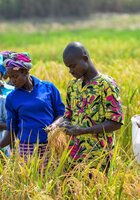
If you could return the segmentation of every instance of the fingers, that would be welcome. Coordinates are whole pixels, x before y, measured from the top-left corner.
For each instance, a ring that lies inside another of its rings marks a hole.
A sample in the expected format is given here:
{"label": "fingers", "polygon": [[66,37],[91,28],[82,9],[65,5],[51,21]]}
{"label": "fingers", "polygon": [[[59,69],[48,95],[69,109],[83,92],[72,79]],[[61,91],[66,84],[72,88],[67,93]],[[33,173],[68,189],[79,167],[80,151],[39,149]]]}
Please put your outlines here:
{"label": "fingers", "polygon": [[49,132],[55,129],[56,127],[52,125],[48,125],[50,126],[46,126],[44,130],[47,132]]}
{"label": "fingers", "polygon": [[61,126],[61,127],[57,125],[57,126],[52,124],[50,125],[45,127],[44,129],[47,133],[51,131],[52,131],[58,127],[62,128],[64,132],[67,132],[70,127],[71,126],[66,125],[68,126]]}
{"label": "fingers", "polygon": [[65,121],[61,123],[60,122],[59,127],[63,127],[70,126],[72,124],[70,123],[71,122]]}

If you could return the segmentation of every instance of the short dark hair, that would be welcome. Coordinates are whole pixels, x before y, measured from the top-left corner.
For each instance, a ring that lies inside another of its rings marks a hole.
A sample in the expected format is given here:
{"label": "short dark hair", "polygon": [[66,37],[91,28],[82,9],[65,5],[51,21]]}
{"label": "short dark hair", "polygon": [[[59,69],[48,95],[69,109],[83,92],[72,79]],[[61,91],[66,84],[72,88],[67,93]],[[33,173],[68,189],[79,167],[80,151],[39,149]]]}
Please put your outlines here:
{"label": "short dark hair", "polygon": [[79,42],[72,42],[68,44],[64,50],[63,55],[63,59],[67,57],[69,54],[74,55],[72,54],[83,55],[87,55],[89,58],[89,54],[85,47]]}

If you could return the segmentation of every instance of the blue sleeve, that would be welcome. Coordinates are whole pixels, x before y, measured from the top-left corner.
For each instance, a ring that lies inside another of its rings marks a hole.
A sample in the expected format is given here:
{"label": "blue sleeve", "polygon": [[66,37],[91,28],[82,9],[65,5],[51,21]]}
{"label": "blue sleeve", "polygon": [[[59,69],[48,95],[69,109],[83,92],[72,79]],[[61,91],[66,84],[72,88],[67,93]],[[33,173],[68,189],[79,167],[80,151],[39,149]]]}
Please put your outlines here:
{"label": "blue sleeve", "polygon": [[12,98],[11,94],[9,94],[6,99],[6,104],[5,104],[7,112],[7,121],[6,119],[7,130],[13,133],[17,134],[18,128],[18,115],[16,111],[14,109],[12,105]]}
{"label": "blue sleeve", "polygon": [[60,116],[63,116],[65,111],[65,107],[62,101],[61,95],[60,94],[57,88],[51,83],[52,95],[52,99],[53,107],[55,115],[55,119],[56,118]]}

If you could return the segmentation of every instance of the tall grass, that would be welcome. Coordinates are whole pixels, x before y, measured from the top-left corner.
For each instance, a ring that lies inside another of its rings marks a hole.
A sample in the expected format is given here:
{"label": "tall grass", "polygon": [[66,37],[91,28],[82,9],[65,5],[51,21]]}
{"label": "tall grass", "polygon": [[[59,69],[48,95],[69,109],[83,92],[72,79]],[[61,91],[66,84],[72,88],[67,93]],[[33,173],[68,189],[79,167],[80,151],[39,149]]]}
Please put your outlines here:
{"label": "tall grass", "polygon": [[[28,51],[31,55],[34,66],[30,73],[40,78],[53,82],[59,89],[64,102],[65,102],[67,84],[71,77],[67,69],[64,65],[62,59],[62,54],[63,50],[67,44],[72,41],[80,41],[86,46],[95,65],[98,70],[113,77],[117,82],[120,88],[121,99],[123,104],[123,109],[125,117],[124,124],[120,130],[116,132],[116,143],[109,173],[107,179],[104,173],[99,172],[98,169],[91,169],[83,163],[68,172],[65,171],[65,160],[68,156],[66,150],[61,159],[59,166],[55,165],[53,157],[49,162],[45,177],[40,176],[37,171],[38,161],[34,157],[27,165],[19,158],[17,150],[9,159],[4,158],[4,162],[0,160],[0,187],[1,185],[0,199],[50,199],[76,199],[80,200],[85,199],[89,200],[94,199],[140,199],[140,169],[133,156],[131,138],[131,117],[136,114],[140,113],[140,91],[139,87],[140,83],[139,73],[140,69],[140,29],[131,30],[127,28],[123,30],[113,29],[78,28],[74,27],[68,29],[64,27],[60,30],[39,29],[29,32],[24,31],[22,28],[10,32],[4,31],[0,34],[1,41],[0,50]],[[92,171],[93,177],[91,180],[88,175]]]}
{"label": "tall grass", "polygon": [[[1,188],[0,199],[42,199],[46,200],[53,199],[94,199],[139,199],[140,195],[139,176],[139,170],[137,165],[132,156],[129,155],[121,148],[118,139],[114,152],[109,173],[107,178],[105,174],[100,172],[98,169],[91,169],[89,165],[85,165],[84,162],[78,165],[73,169],[65,172],[65,167],[68,154],[66,150],[61,157],[59,165],[56,165],[56,161],[51,157],[46,170],[45,177],[38,173],[39,160],[36,160],[37,156],[35,152],[33,159],[32,157],[26,165],[24,162],[18,155],[18,149],[13,154],[10,159],[5,159],[5,163],[0,165],[0,180]],[[89,173],[92,173],[92,179],[89,178]],[[99,166],[101,163],[99,161]],[[102,160],[101,158],[98,159]]]}

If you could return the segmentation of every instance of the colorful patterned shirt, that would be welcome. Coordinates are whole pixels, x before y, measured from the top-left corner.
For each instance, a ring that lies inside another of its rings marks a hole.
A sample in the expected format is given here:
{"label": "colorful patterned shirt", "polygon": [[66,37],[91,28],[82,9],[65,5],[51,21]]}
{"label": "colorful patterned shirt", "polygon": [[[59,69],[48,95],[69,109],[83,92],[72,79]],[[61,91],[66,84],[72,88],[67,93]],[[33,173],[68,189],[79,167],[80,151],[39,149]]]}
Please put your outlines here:
{"label": "colorful patterned shirt", "polygon": [[[68,118],[71,122],[71,124],[83,127],[91,127],[95,125],[99,124],[107,120],[111,120],[117,122],[122,123],[123,113],[122,115],[122,110],[119,93],[119,89],[115,81],[110,77],[106,75],[100,74],[97,78],[93,78],[82,88],[82,79],[75,79],[70,82],[67,89],[67,93],[65,118]],[[92,151],[94,156],[95,152],[100,151],[104,148],[111,149],[113,144],[113,133],[102,133],[95,136],[91,134],[81,135],[73,138],[71,142],[70,146],[72,146],[71,156],[75,159],[82,159],[88,154]]]}

